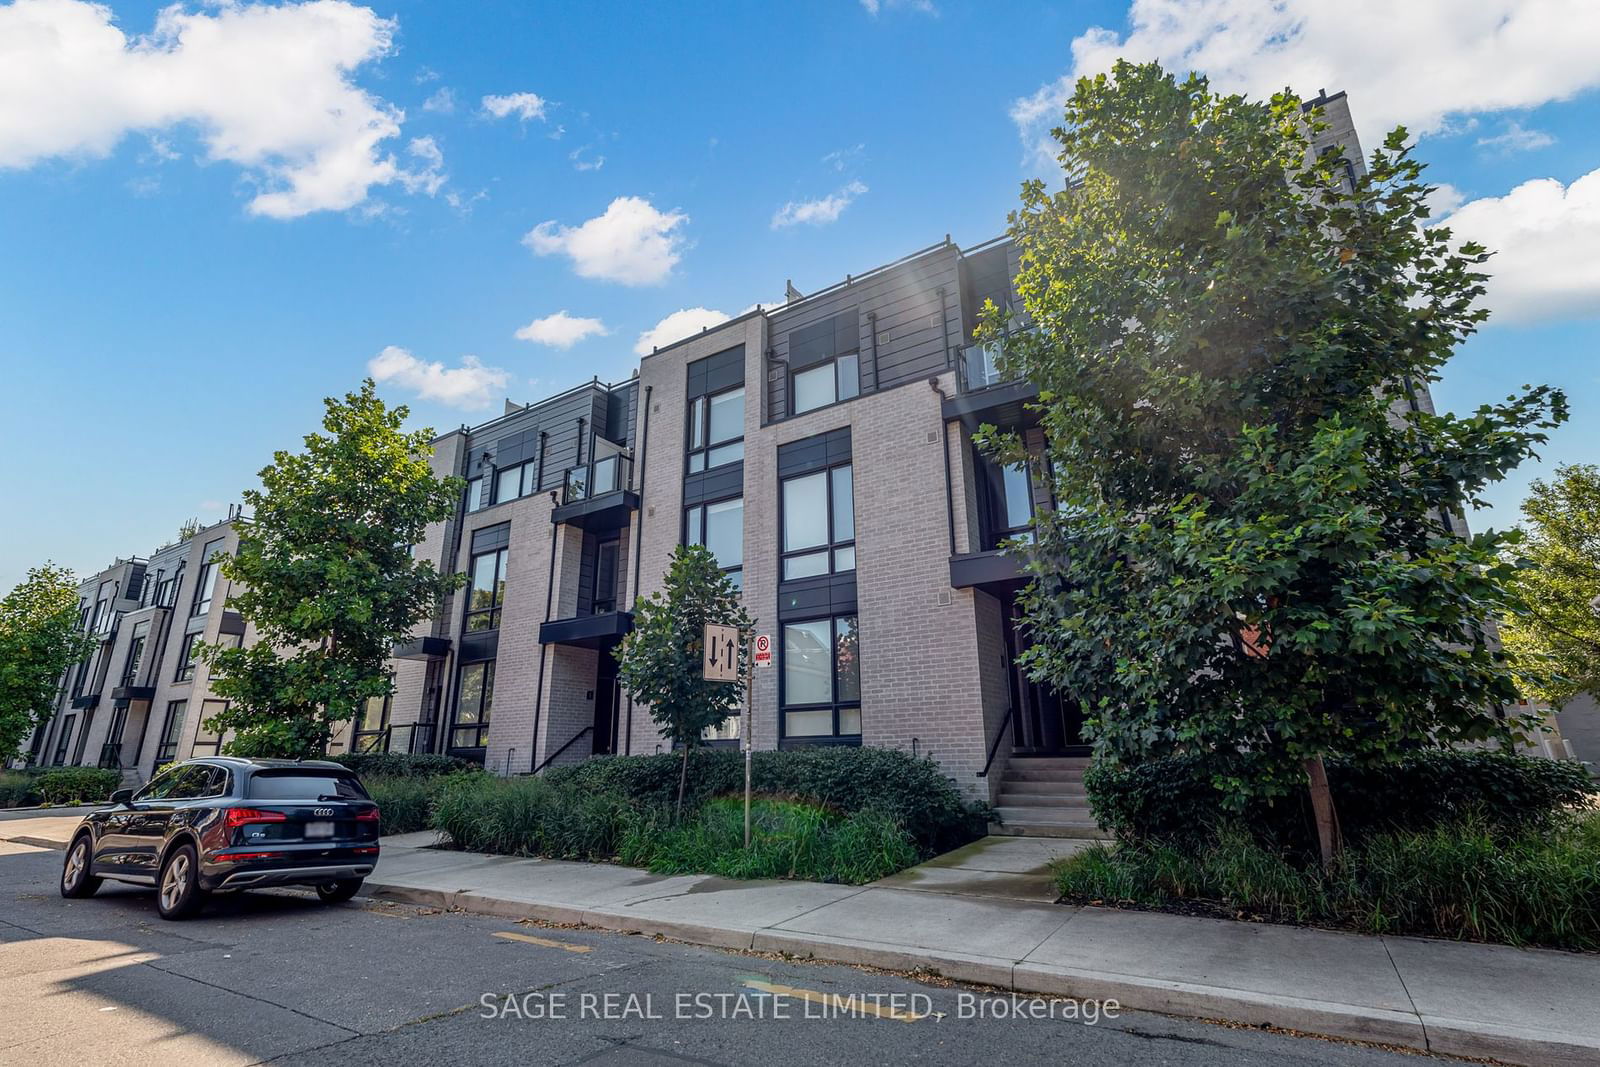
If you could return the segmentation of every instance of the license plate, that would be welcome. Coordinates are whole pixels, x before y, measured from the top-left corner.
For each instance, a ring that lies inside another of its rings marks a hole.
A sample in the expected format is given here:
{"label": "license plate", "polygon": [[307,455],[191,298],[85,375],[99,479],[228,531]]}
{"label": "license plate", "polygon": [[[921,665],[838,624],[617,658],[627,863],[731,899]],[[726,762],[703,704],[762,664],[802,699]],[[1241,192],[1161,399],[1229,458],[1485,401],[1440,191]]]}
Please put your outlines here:
{"label": "license plate", "polygon": [[332,838],[334,831],[334,824],[329,821],[312,821],[305,824],[304,836],[308,839],[317,838]]}

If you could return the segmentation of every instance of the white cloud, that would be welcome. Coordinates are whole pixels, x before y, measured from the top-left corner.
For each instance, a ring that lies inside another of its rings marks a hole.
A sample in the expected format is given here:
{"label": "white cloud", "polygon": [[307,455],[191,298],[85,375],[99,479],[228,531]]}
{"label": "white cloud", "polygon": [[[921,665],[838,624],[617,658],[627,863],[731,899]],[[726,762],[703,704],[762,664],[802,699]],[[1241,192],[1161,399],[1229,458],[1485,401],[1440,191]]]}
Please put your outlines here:
{"label": "white cloud", "polygon": [[523,121],[545,118],[546,101],[535,93],[527,92],[519,92],[506,95],[487,95],[483,97],[481,103],[485,112],[497,119],[502,119],[514,115]]}
{"label": "white cloud", "polygon": [[586,145],[578,148],[569,153],[568,158],[572,162],[574,169],[580,172],[598,170],[604,166],[606,159],[605,155],[597,155],[592,158],[585,158],[585,154],[591,146]]}
{"label": "white cloud", "polygon": [[1477,146],[1508,155],[1517,152],[1534,150],[1551,146],[1557,142],[1552,135],[1540,130],[1524,128],[1517,120],[1511,120],[1501,134],[1480,138],[1476,142]]}
{"label": "white cloud", "polygon": [[515,332],[515,338],[562,349],[568,349],[591,336],[605,336],[610,332],[599,318],[570,316],[565,309],[535,320]]}
{"label": "white cloud", "polygon": [[403,348],[391,345],[386,347],[368,362],[368,371],[376,382],[389,383],[414,392],[420,399],[434,401],[462,410],[476,410],[489,407],[509,382],[510,376],[506,371],[486,366],[475,356],[464,356],[460,367],[447,368],[439,361],[425,362]]}
{"label": "white cloud", "polygon": [[447,86],[442,86],[425,100],[422,106],[424,111],[441,114],[453,114],[456,108],[456,98],[453,89]]}
{"label": "white cloud", "polygon": [[863,153],[865,149],[865,143],[859,143],[852,147],[836,150],[828,153],[821,158],[822,164],[836,171],[844,171],[848,163]]}
{"label": "white cloud", "polygon": [[690,220],[680,212],[659,212],[645,198],[621,197],[614,199],[603,214],[572,228],[548,220],[526,233],[522,242],[539,255],[566,254],[572,261],[579,276],[635,285],[657,284],[664,281],[681,258],[683,237],[678,228]]}
{"label": "white cloud", "polygon": [[411,139],[408,146],[408,153],[420,161],[422,169],[400,173],[401,184],[412,193],[422,192],[431,197],[436,195],[448,178],[443,169],[443,153],[431,136]]}
{"label": "white cloud", "polygon": [[1495,253],[1484,270],[1490,274],[1486,304],[1494,312],[1493,322],[1519,323],[1600,315],[1600,259],[1593,250],[1600,245],[1600,170],[1595,170],[1566,186],[1552,178],[1526,181],[1499,198],[1483,198],[1463,204],[1439,224],[1450,227],[1454,241],[1476,240]]}
{"label": "white cloud", "polygon": [[1465,201],[1465,196],[1455,186],[1445,183],[1433,187],[1425,199],[1432,218],[1437,219],[1454,211]]}
{"label": "white cloud", "polygon": [[1118,56],[1136,61],[1157,59],[1179,75],[1193,68],[1208,74],[1217,89],[1263,97],[1288,86],[1309,97],[1320,89],[1349,91],[1361,144],[1370,151],[1393,126],[1404,123],[1416,136],[1446,131],[1453,116],[1528,108],[1569,97],[1600,84],[1594,44],[1600,37],[1600,4],[1589,0],[1404,0],[1350,0],[1336,5],[1314,0],[1132,0],[1127,35],[1096,26],[1072,40],[1072,70],[1012,106],[1031,164],[1047,164],[1056,153],[1048,137],[1078,76],[1107,71]]}
{"label": "white cloud", "polygon": [[650,329],[641,333],[634,347],[635,355],[648,355],[655,349],[696,334],[707,328],[718,325],[729,320],[730,316],[720,311],[699,307],[677,310],[666,316]]}
{"label": "white cloud", "polygon": [[859,0],[862,7],[871,17],[877,17],[884,8],[894,9],[898,8],[914,11],[923,14],[933,16],[939,14],[932,0]]}
{"label": "white cloud", "polygon": [[799,224],[822,225],[836,221],[846,208],[858,197],[868,191],[867,186],[858,180],[854,180],[833,194],[817,199],[802,201],[791,201],[783,205],[771,218],[771,228],[777,229]]}
{"label": "white cloud", "polygon": [[404,113],[354,84],[354,72],[390,53],[396,24],[365,7],[338,0],[270,5],[226,3],[201,14],[174,5],[161,10],[151,34],[130,38],[115,25],[108,7],[75,0],[17,0],[0,8],[0,168],[25,168],[50,158],[106,157],[129,132],[153,134],[186,125],[195,128],[210,160],[230,162],[244,168],[259,190],[248,206],[253,214],[286,219],[321,210],[343,210],[361,204],[372,188],[403,180],[403,170],[381,145],[399,134]]}

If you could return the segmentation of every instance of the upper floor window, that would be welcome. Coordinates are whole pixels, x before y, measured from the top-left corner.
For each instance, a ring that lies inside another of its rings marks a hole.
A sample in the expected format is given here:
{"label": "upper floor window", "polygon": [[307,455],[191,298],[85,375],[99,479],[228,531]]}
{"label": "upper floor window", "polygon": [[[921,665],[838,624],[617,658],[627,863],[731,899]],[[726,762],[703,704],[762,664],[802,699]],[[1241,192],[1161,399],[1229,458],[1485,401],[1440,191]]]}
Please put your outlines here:
{"label": "upper floor window", "polygon": [[853,480],[851,464],[846,463],[829,469],[785,479],[782,483],[783,534],[782,557],[782,580],[789,580],[825,574],[853,571],[856,565],[853,513]]}
{"label": "upper floor window", "polygon": [[135,685],[142,662],[150,624],[145,621],[135,625],[131,639],[129,650],[123,673],[121,684],[125,686]]}
{"label": "upper floor window", "polygon": [[471,581],[467,602],[466,631],[496,630],[499,626],[501,605],[504,601],[508,548],[499,549],[475,554],[472,558],[470,573]]}
{"label": "upper floor window", "polygon": [[695,473],[742,460],[744,455],[744,387],[740,386],[717,394],[697,396],[689,404],[688,473]]}
{"label": "upper floor window", "polygon": [[205,545],[202,554],[191,613],[191,618],[208,614],[211,604],[217,569],[217,564],[213,557],[221,550],[222,539],[217,539]]}
{"label": "upper floor window", "polygon": [[465,511],[470,513],[479,510],[483,505],[483,477],[477,477],[468,480],[466,494]]}
{"label": "upper floor window", "polygon": [[493,502],[498,504],[534,493],[537,489],[537,465],[533,462],[526,462],[496,470]]}
{"label": "upper floor window", "polygon": [[799,414],[857,396],[859,392],[859,354],[854,352],[837,357],[831,361],[796,372],[792,375],[793,414]]}
{"label": "upper floor window", "polygon": [[203,632],[185,634],[180,648],[178,668],[175,677],[176,681],[188,681],[193,679],[196,663],[196,653],[194,645],[198,642],[203,642]]}
{"label": "upper floor window", "polygon": [[737,588],[742,588],[743,501],[740,497],[708,504],[692,506],[685,511],[684,543],[702,545],[709,549]]}

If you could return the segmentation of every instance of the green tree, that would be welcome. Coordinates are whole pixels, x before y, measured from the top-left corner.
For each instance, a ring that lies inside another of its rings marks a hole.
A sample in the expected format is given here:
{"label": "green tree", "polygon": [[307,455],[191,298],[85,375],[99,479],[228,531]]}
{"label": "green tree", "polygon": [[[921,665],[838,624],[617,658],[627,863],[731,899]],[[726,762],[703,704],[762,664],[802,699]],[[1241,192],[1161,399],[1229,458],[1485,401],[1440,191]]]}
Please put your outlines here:
{"label": "green tree", "polygon": [[[1117,64],[1113,76],[1080,80],[1056,132],[1066,188],[1028,182],[1010,228],[1022,255],[1017,287],[1032,328],[1005,336],[1003,365],[1037,383],[1049,481],[1059,507],[1040,516],[1032,544],[1019,547],[1034,578],[1021,601],[1035,645],[1023,658],[1031,674],[1084,701],[1098,757],[1130,761],[1182,750],[1216,754],[1215,786],[1236,806],[1249,796],[1282,797],[1309,785],[1326,862],[1337,848],[1337,826],[1321,763],[1329,754],[1378,763],[1409,747],[1485,738],[1505,731],[1495,709],[1516,695],[1504,654],[1479,625],[1513,603],[1500,533],[1465,535],[1453,516],[1521,461],[1565,415],[1565,397],[1543,386],[1461,417],[1431,414],[1411,401],[1480,321],[1486,251],[1426,225],[1428,188],[1399,128],[1370,157],[1368,173],[1349,181],[1338,154],[1312,150],[1320,117],[1287,92],[1262,103],[1213,93],[1198,75],[1179,81],[1156,65]],[[1017,439],[993,433],[986,439],[1004,461],[1023,460]],[[999,338],[1004,317],[991,310],[981,334]]]}
{"label": "green tree", "polygon": [[645,704],[664,736],[683,751],[676,813],[681,817],[690,751],[702,743],[703,735],[740,710],[751,665],[746,641],[740,641],[737,682],[706,681],[703,677],[703,627],[708,623],[735,626],[747,634],[754,622],[743,607],[737,589],[705,546],[689,545],[676,549],[662,590],[636,602],[633,630],[625,637],[618,650],[619,680],[634,700]]}
{"label": "green tree", "polygon": [[324,433],[308,434],[303,453],[278,452],[260,475],[262,489],[243,494],[254,516],[241,524],[238,553],[220,559],[221,573],[239,588],[228,600],[254,626],[259,642],[248,647],[203,646],[199,655],[211,666],[213,691],[231,703],[208,723],[210,729],[236,731],[230,752],[303,758],[321,754],[339,725],[353,718],[368,698],[385,696],[392,686],[385,669],[392,647],[466,579],[460,574],[440,575],[431,562],[414,560],[409,547],[422,539],[427,525],[450,517],[464,487],[460,478],[436,478],[430,466],[432,430],[403,431],[407,407],[386,408],[369,378],[357,393],[325,400]]}
{"label": "green tree", "polygon": [[29,570],[25,579],[0,600],[0,765],[21,754],[21,746],[31,732],[49,721],[62,675],[74,664],[85,658],[93,648],[93,639],[80,631],[78,587],[70,571],[49,564]]}
{"label": "green tree", "polygon": [[1600,465],[1558,465],[1552,481],[1535,480],[1523,505],[1525,541],[1514,549],[1529,564],[1517,569],[1515,582],[1525,607],[1502,617],[1502,634],[1525,692],[1558,708],[1583,692],[1600,700]]}

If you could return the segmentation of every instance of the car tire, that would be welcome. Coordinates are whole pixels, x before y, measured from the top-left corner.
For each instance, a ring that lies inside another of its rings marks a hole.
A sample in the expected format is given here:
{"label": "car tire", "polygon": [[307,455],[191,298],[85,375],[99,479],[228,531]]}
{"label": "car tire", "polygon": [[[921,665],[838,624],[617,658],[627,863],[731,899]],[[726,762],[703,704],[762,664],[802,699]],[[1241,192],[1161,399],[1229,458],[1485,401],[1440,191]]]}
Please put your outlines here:
{"label": "car tire", "polygon": [[80,899],[92,896],[102,884],[102,879],[91,874],[93,850],[91,834],[83,833],[73,840],[66,853],[59,888],[62,898]]}
{"label": "car tire", "polygon": [[163,862],[157,882],[157,899],[159,913],[164,920],[179,920],[194,914],[201,905],[204,895],[198,883],[199,869],[196,851],[193,846],[185,844],[173,849]]}
{"label": "car tire", "polygon": [[340,879],[316,885],[315,889],[322,902],[326,904],[335,904],[345,902],[354,897],[363,884],[363,879]]}

